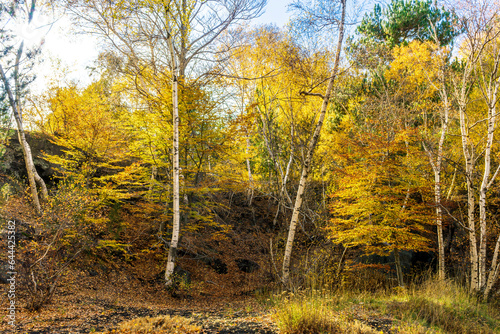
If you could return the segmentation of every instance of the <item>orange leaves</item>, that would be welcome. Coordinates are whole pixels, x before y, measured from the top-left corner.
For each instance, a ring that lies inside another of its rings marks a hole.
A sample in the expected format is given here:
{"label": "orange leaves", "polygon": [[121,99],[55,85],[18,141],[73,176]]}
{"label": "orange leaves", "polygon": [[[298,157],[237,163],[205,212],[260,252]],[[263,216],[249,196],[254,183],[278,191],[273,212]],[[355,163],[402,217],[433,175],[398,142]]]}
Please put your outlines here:
{"label": "orange leaves", "polygon": [[331,239],[346,246],[362,246],[369,253],[385,254],[396,248],[406,250],[414,249],[423,250],[428,249],[428,240],[425,236],[425,213],[427,209],[422,201],[420,190],[420,182],[409,161],[416,158],[406,143],[411,142],[413,136],[409,133],[403,133],[388,141],[389,136],[382,134],[378,135],[364,133],[354,137],[346,144],[342,154],[336,158],[344,165],[344,173],[332,192],[330,208],[333,217],[326,228]]}
{"label": "orange leaves", "polygon": [[57,87],[48,92],[45,98],[51,111],[46,120],[45,128],[51,129],[52,141],[61,148],[63,154],[46,156],[48,160],[60,167],[60,173],[66,177],[85,178],[87,187],[92,188],[93,193],[99,194],[101,201],[114,200],[119,200],[133,196],[139,185],[142,171],[140,163],[132,163],[134,158],[129,148],[131,141],[131,136],[127,128],[128,116],[122,107],[118,107],[120,97],[111,90],[110,83],[105,80],[92,83],[85,89],[81,90],[75,87],[61,88]]}

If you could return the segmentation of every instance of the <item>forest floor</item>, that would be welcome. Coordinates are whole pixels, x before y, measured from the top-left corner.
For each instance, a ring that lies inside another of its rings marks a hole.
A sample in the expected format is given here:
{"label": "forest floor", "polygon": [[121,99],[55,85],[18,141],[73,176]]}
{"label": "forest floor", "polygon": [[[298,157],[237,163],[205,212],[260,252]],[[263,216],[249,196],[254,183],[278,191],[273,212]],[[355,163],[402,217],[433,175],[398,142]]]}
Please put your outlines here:
{"label": "forest floor", "polygon": [[[346,333],[382,333],[386,334],[405,333],[500,333],[500,319],[497,306],[479,303],[451,283],[431,283],[418,288],[375,293],[340,292],[331,294],[309,295],[307,291],[295,294],[273,294],[274,289],[270,285],[267,289],[255,289],[252,285],[245,289],[233,290],[223,286],[223,281],[194,282],[188,287],[181,287],[174,296],[166,290],[161,280],[146,282],[128,277],[128,283],[120,282],[119,277],[126,277],[128,271],[117,271],[106,277],[84,275],[86,271],[73,269],[64,277],[52,301],[36,312],[30,312],[21,306],[26,304],[26,295],[20,291],[19,300],[21,307],[17,309],[15,330],[7,324],[6,312],[0,316],[0,333],[58,334],[111,332],[124,322],[139,318],[165,315],[182,317],[201,328],[201,334],[279,334],[278,321],[295,321],[295,314],[300,314],[306,321],[310,315],[323,314],[329,319],[334,318],[352,328],[363,328],[363,331],[346,331]],[[1,301],[0,309],[7,310],[7,299],[5,293]],[[5,291],[6,285],[0,286]]]}
{"label": "forest floor", "polygon": [[211,298],[197,299],[182,297],[173,298],[166,294],[157,298],[148,293],[142,296],[134,296],[129,293],[121,294],[116,287],[108,286],[101,289],[86,289],[75,291],[59,291],[55,301],[47,305],[37,312],[30,312],[22,308],[16,312],[16,319],[17,325],[15,330],[7,324],[4,316],[0,328],[0,333],[30,333],[34,334],[77,333],[87,333],[100,332],[117,328],[120,323],[139,317],[153,317],[164,315],[185,317],[202,328],[202,333],[269,334],[278,332],[270,312],[266,311],[253,297],[246,296],[215,299]]}
{"label": "forest floor", "polygon": [[[82,272],[72,271],[60,285],[52,301],[37,312],[31,312],[22,307],[16,310],[16,321],[17,325],[15,329],[7,324],[6,313],[0,316],[0,333],[58,334],[81,333],[96,333],[110,331],[118,328],[119,324],[136,318],[155,317],[163,315],[178,316],[188,319],[194,324],[201,327],[201,333],[209,334],[270,334],[279,333],[274,305],[278,300],[270,293],[259,294],[258,292],[236,293],[217,289],[216,285],[209,283],[200,294],[200,289],[192,288],[191,290],[181,289],[177,296],[172,296],[160,283],[146,284],[117,284],[114,276],[108,281],[96,277],[82,276]],[[392,329],[397,322],[389,316],[365,307],[357,301],[348,305],[342,313],[348,314],[350,320],[355,319],[381,333],[397,333]],[[6,310],[7,298],[3,297],[0,308]],[[26,295],[21,294],[19,302],[24,306]],[[75,282],[76,276],[81,278]]]}
{"label": "forest floor", "polygon": [[[102,291],[80,291],[70,293],[66,292],[59,294],[57,301],[45,306],[42,310],[35,312],[29,312],[24,309],[18,310],[16,317],[17,325],[15,330],[6,324],[4,318],[0,327],[0,333],[58,334],[103,332],[116,329],[121,322],[141,317],[154,317],[162,315],[177,316],[186,318],[202,328],[201,333],[236,334],[270,334],[279,333],[276,323],[273,310],[265,307],[253,297],[246,296],[218,299],[192,300],[184,298],[173,299],[166,296],[155,301],[133,300],[127,295],[119,297],[110,295],[110,289]],[[355,319],[376,330],[380,333],[398,333],[393,328],[394,319],[365,308],[361,305],[355,305],[350,311],[349,318]]]}

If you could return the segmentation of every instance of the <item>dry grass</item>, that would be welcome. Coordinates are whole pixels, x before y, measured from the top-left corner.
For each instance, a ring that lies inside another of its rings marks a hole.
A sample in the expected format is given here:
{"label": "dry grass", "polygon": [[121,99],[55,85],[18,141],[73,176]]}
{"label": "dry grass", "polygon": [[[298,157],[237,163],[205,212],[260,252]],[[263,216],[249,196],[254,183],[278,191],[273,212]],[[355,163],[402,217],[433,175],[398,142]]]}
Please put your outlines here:
{"label": "dry grass", "polygon": [[414,321],[424,324],[427,328],[443,333],[466,334],[483,333],[487,334],[500,332],[500,317],[497,309],[491,305],[480,302],[477,298],[471,295],[462,287],[449,281],[428,281],[421,286],[409,292],[395,296],[393,301],[388,303],[388,311],[393,314],[396,318],[409,322]]}
{"label": "dry grass", "polygon": [[153,317],[155,318],[148,317],[138,318],[124,322],[119,325],[118,329],[105,332],[100,334],[110,334],[112,333],[121,334],[192,334],[201,332],[201,327],[195,325],[187,318],[175,316],[174,317],[166,316]]}
{"label": "dry grass", "polygon": [[275,313],[275,317],[280,333],[289,334],[318,334],[327,333],[366,334],[379,333],[357,320],[350,319],[343,314],[334,311],[333,307],[336,300],[326,295],[312,291],[314,293],[306,294],[290,295],[286,296],[282,295],[279,301],[276,300]]}
{"label": "dry grass", "polygon": [[[319,333],[378,333],[385,332],[410,334],[441,333],[463,334],[467,333],[478,334],[500,333],[500,313],[497,307],[481,302],[462,287],[449,281],[430,280],[421,285],[410,289],[394,289],[389,292],[385,290],[378,292],[342,291],[330,292],[311,290],[296,294],[281,294],[270,299],[275,311],[275,318],[281,332],[288,334]],[[383,327],[376,325],[382,323]]]}

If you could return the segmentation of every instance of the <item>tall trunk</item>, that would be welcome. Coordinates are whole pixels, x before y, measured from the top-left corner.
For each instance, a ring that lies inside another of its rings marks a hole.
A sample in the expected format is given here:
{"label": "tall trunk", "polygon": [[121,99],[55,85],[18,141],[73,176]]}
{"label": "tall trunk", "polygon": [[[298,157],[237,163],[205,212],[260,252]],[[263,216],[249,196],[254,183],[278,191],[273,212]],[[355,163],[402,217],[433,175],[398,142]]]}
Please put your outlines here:
{"label": "tall trunk", "polygon": [[435,161],[431,152],[424,143],[424,148],[429,158],[430,163],[434,173],[434,195],[435,199],[436,221],[437,232],[438,254],[438,278],[441,280],[445,279],[444,243],[443,238],[443,228],[442,224],[443,220],[442,205],[442,192],[441,177],[443,153],[443,146],[447,128],[447,122],[448,118],[446,112],[446,123],[443,121],[441,132],[441,137],[438,146],[438,150]]}
{"label": "tall trunk", "polygon": [[490,107],[488,118],[488,126],[487,143],[484,154],[484,166],[483,177],[479,192],[479,223],[480,227],[479,254],[479,280],[478,285],[481,289],[486,283],[486,257],[487,235],[487,230],[486,226],[487,222],[486,211],[486,197],[490,182],[491,164],[491,147],[493,142],[495,123],[495,109]]}
{"label": "tall trunk", "polygon": [[[246,144],[245,152],[246,156],[246,162],[248,177],[249,185],[250,187],[248,191],[248,205],[250,206],[252,205],[255,189],[255,187],[252,173],[250,157],[249,158],[251,144],[250,137],[250,131],[249,126],[246,126],[245,130]],[[241,92],[242,98],[241,102],[242,106],[242,114],[243,116],[244,94],[244,90],[242,87],[242,94]]]}
{"label": "tall trunk", "polygon": [[[436,215],[437,234],[438,248],[438,277],[440,280],[444,280],[446,276],[445,273],[445,257],[443,235],[443,225],[442,227],[443,218],[441,204],[441,189],[440,184],[436,183],[435,188]],[[436,182],[440,182],[439,178]]]}
{"label": "tall trunk", "polygon": [[471,144],[471,139],[469,133],[469,127],[466,113],[468,98],[468,92],[467,85],[471,74],[473,63],[472,59],[476,59],[471,56],[465,70],[460,91],[457,96],[458,102],[458,109],[460,125],[462,149],[465,162],[465,173],[467,189],[468,218],[470,269],[470,287],[471,291],[479,291],[479,268],[475,222],[475,203],[474,178],[474,167],[475,163],[474,145]]}
{"label": "tall trunk", "polygon": [[165,271],[165,281],[166,285],[170,285],[174,282],[172,277],[174,270],[178,244],[180,228],[180,216],[179,193],[179,123],[178,100],[178,89],[179,69],[174,50],[170,27],[167,20],[168,45],[170,49],[172,60],[172,90],[173,112],[173,217],[172,236],[169,248],[166,270]]}
{"label": "tall trunk", "polygon": [[439,92],[443,105],[442,111],[440,115],[441,121],[440,137],[438,143],[437,151],[434,156],[424,143],[424,148],[429,158],[430,163],[434,173],[434,191],[436,214],[437,239],[438,247],[438,278],[441,280],[445,279],[446,275],[445,266],[445,258],[443,234],[442,186],[441,181],[442,167],[442,163],[444,156],[444,145],[448,129],[449,122],[450,104],[446,82],[447,74],[445,70],[446,66],[443,62],[440,66],[439,77],[439,84],[440,82]]}
{"label": "tall trunk", "polygon": [[19,88],[19,65],[23,51],[24,42],[22,42],[17,52],[14,76],[15,78],[15,85],[16,97],[13,93],[3,68],[0,63],[0,75],[7,93],[10,105],[16,122],[19,142],[22,148],[28,176],[28,180],[33,198],[33,202],[36,210],[39,214],[42,212],[36,184],[40,186],[43,198],[48,199],[48,192],[44,181],[38,174],[35,167],[30,147],[26,139],[22,119],[22,110],[20,105]]}
{"label": "tall trunk", "polygon": [[438,147],[435,175],[435,190],[436,212],[436,219],[438,243],[438,276],[440,280],[444,280],[446,276],[445,265],[445,257],[443,237],[443,227],[442,225],[443,221],[441,197],[442,195],[441,176],[442,168],[442,163],[444,156],[444,144],[448,129],[449,120],[450,104],[448,98],[448,93],[446,89],[445,76],[444,70],[441,74],[441,85],[442,83],[441,95],[444,105],[444,114],[442,119],[441,134]]}
{"label": "tall trunk", "polygon": [[500,245],[500,234],[499,236],[496,243],[493,255],[490,271],[488,276],[488,280],[485,287],[484,294],[484,298],[487,299],[491,290],[496,282],[497,281],[500,269],[500,263],[498,263],[498,256]]}
{"label": "tall trunk", "polygon": [[290,223],[288,236],[284,256],[282,272],[282,281],[285,286],[289,286],[291,253],[296,229],[303,200],[303,196],[311,167],[314,151],[320,136],[321,131],[334,83],[338,73],[340,59],[340,55],[344,36],[344,27],[346,8],[346,0],[341,0],[342,7],[342,11],[339,29],[338,41],[334,66],[323,101],[318,121],[311,139],[308,146],[306,155],[302,169],[301,176],[295,200],[292,216]]}
{"label": "tall trunk", "polygon": [[471,272],[470,285],[471,291],[478,291],[480,287],[479,286],[479,261],[477,249],[477,244],[475,224],[475,199],[472,181],[472,173],[471,171],[472,167],[472,163],[467,160],[466,165],[467,189],[468,193],[467,197],[468,201],[468,220],[469,238],[470,256]]}
{"label": "tall trunk", "polygon": [[[479,285],[480,289],[484,289],[486,299],[492,284],[496,281],[497,269],[493,264],[487,278],[486,262],[487,252],[487,243],[488,231],[487,226],[486,197],[488,191],[498,174],[500,165],[492,176],[491,174],[491,160],[492,148],[494,141],[494,136],[496,128],[496,108],[499,85],[497,74],[500,66],[500,50],[496,44],[496,52],[493,69],[489,75],[488,80],[484,80],[481,85],[483,96],[488,107],[487,122],[487,135],[486,146],[484,152],[484,165],[483,176],[479,191],[479,219],[480,229],[479,252]],[[498,252],[497,247],[494,251]],[[481,78],[485,78],[484,74]],[[494,257],[498,256],[495,253]]]}

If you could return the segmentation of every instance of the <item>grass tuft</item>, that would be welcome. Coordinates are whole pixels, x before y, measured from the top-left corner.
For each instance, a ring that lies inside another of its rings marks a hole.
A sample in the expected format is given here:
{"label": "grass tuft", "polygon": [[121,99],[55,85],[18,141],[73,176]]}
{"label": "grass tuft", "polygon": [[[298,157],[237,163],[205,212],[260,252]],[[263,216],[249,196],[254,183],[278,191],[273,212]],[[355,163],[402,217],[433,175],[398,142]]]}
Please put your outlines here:
{"label": "grass tuft", "polygon": [[157,317],[147,317],[137,318],[129,321],[123,322],[119,325],[118,329],[112,330],[100,334],[169,334],[193,334],[201,332],[201,327],[195,325],[187,318],[176,316],[172,317],[168,316],[159,316]]}
{"label": "grass tuft", "polygon": [[321,334],[325,333],[340,334],[365,334],[380,333],[356,320],[351,320],[342,314],[334,311],[334,299],[325,294],[312,291],[312,293],[295,295],[291,294],[287,296],[281,295],[275,304],[275,317],[280,333],[289,334]]}

